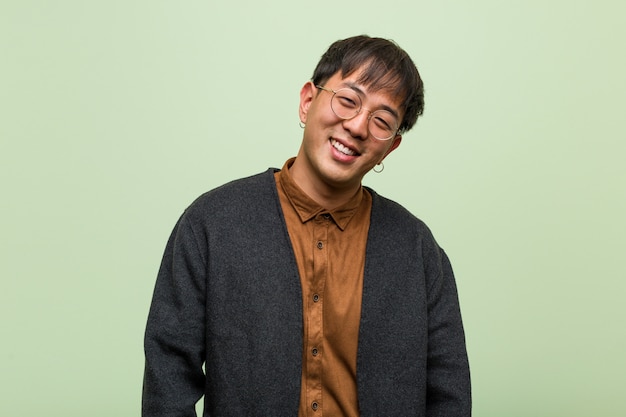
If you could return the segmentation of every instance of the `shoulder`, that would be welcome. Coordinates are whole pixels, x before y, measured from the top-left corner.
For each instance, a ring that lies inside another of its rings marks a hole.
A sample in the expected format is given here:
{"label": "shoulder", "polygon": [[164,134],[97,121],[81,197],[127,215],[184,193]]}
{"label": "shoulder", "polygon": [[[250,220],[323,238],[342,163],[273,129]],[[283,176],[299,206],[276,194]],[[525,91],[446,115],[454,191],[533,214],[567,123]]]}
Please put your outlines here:
{"label": "shoulder", "polygon": [[422,253],[426,260],[440,262],[443,251],[427,224],[413,214],[399,203],[384,197],[372,190],[368,189],[372,196],[372,209],[370,225],[370,236],[374,239],[383,242],[389,247],[394,248],[398,251],[406,253],[406,251],[417,250]]}
{"label": "shoulder", "polygon": [[380,224],[384,226],[384,229],[392,229],[400,231],[417,231],[423,234],[431,235],[430,229],[425,223],[400,204],[392,200],[380,195],[370,188],[366,188],[372,196],[372,211],[371,220],[373,224]]}
{"label": "shoulder", "polygon": [[[427,277],[436,278],[433,282],[439,282],[446,268],[451,270],[445,252],[438,243],[430,229],[426,224],[401,205],[394,201],[379,195],[370,189],[372,196],[372,210],[370,226],[370,236],[374,241],[382,242],[384,248],[391,248],[391,253],[398,254],[402,257],[407,258],[406,254],[418,253]],[[399,264],[402,259],[398,259]]]}
{"label": "shoulder", "polygon": [[278,200],[274,177],[275,168],[270,168],[264,172],[232,181],[209,191],[198,197],[185,211],[185,216],[191,220],[200,218],[204,219],[209,216],[218,218],[225,216],[230,216],[252,211],[262,211],[274,206]]}

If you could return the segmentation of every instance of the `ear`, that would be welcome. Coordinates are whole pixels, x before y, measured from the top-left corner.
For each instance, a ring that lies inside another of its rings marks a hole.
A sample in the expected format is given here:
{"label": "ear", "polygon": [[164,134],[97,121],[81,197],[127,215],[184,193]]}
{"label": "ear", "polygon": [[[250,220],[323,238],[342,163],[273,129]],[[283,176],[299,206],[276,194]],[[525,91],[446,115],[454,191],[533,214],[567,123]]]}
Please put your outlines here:
{"label": "ear", "polygon": [[391,145],[387,151],[385,153],[381,161],[394,150],[399,147],[400,144],[402,140],[402,136],[398,134],[392,139],[393,141]]}
{"label": "ear", "polygon": [[299,114],[301,123],[306,123],[308,111],[310,106],[317,91],[316,87],[314,85],[311,81],[307,81],[302,88],[300,93],[300,97]]}

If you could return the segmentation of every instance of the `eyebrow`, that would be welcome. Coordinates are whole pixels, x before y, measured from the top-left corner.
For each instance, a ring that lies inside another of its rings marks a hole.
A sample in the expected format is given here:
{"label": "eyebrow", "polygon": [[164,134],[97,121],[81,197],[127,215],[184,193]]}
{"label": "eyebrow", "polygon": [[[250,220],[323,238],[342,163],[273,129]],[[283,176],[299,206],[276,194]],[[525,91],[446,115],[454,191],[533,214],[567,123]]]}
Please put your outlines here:
{"label": "eyebrow", "polygon": [[[340,85],[343,85],[353,90],[358,94],[363,97],[367,96],[363,90],[355,83],[354,82],[350,82],[342,81]],[[382,104],[378,110],[385,110],[389,112],[394,115],[397,119],[399,119],[399,115],[397,110],[385,104]]]}

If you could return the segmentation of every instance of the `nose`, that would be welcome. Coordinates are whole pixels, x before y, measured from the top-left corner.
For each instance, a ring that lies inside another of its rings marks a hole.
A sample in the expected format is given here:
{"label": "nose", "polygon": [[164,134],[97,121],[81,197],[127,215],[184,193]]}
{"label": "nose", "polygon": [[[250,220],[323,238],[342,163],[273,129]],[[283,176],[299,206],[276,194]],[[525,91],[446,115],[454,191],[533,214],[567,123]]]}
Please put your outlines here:
{"label": "nose", "polygon": [[350,119],[343,119],[343,127],[349,132],[351,136],[358,139],[363,140],[367,139],[369,133],[369,129],[368,127],[370,115],[368,110],[364,109],[360,109],[362,110],[354,117]]}

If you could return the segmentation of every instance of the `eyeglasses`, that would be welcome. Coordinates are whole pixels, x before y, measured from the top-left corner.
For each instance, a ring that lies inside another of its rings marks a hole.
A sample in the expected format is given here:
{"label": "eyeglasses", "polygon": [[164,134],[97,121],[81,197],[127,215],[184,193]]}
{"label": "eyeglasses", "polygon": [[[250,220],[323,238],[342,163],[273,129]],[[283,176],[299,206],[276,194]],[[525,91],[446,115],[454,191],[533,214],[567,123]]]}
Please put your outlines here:
{"label": "eyeglasses", "polygon": [[[316,85],[316,88],[333,93],[330,104],[331,108],[335,115],[344,120],[349,120],[357,116],[363,108],[360,96],[353,90],[349,88],[344,88],[335,90]],[[396,116],[387,110],[380,110],[372,111],[364,109],[370,113],[368,120],[368,128],[373,137],[379,140],[384,141],[391,139],[397,134],[399,122]]]}

